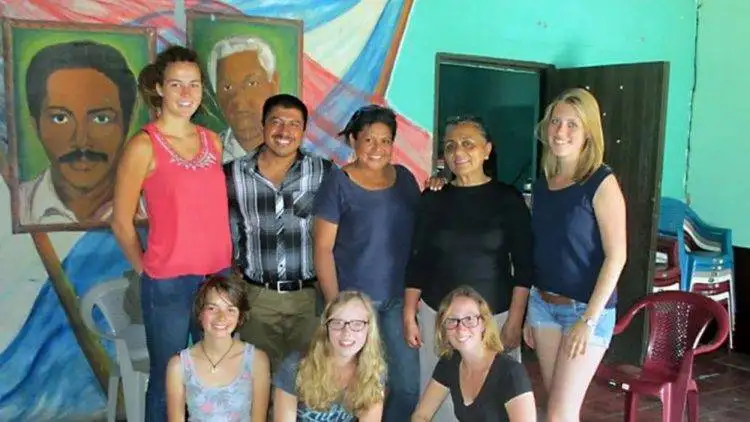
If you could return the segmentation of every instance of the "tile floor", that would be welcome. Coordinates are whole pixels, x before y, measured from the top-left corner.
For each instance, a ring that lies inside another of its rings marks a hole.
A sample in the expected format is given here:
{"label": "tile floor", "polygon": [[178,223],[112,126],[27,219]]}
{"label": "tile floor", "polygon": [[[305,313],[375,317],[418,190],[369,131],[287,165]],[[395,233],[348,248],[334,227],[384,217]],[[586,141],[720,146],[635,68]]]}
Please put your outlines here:
{"label": "tile floor", "polygon": [[[710,354],[697,357],[694,369],[694,376],[698,382],[699,394],[699,422],[729,422],[750,420],[750,355],[735,353],[728,353],[724,349]],[[585,400],[581,417],[582,422],[611,422],[623,420],[624,394],[604,386],[592,384]],[[637,422],[661,422],[661,405],[659,400],[644,398],[640,400]],[[543,403],[543,392],[541,378],[537,362],[528,359],[526,365],[532,378],[538,403]]]}

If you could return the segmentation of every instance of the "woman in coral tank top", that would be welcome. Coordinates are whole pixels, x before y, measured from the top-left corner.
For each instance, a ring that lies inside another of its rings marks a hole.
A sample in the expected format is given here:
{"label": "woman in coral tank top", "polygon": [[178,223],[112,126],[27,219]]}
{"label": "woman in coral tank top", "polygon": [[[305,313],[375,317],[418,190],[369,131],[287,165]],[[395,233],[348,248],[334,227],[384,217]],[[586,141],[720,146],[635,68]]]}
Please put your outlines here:
{"label": "woman in coral tank top", "polygon": [[[136,271],[141,274],[141,300],[150,361],[150,377],[146,400],[146,421],[166,421],[165,385],[167,364],[170,358],[188,345],[189,333],[196,342],[200,333],[191,317],[191,308],[200,283],[209,275],[227,271],[231,264],[231,241],[229,229],[226,186],[221,163],[222,149],[220,140],[214,132],[191,123],[191,117],[202,103],[203,77],[195,52],[180,46],[172,46],[159,54],[155,62],[144,68],[139,76],[139,88],[144,101],[157,112],[158,118],[146,126],[128,142],[117,173],[112,228],[125,255]],[[133,222],[141,194],[145,200],[149,223],[149,231],[145,249],[141,246]],[[224,351],[206,350],[208,355],[218,360]]]}

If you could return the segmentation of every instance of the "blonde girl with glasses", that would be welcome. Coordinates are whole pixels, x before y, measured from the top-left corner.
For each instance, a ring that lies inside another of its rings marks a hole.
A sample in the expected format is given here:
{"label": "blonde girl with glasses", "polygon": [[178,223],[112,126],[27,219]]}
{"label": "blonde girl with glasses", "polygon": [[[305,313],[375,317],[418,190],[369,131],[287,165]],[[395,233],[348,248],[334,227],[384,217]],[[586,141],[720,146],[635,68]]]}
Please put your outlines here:
{"label": "blonde girl with glasses", "polygon": [[430,421],[449,394],[458,421],[506,421],[517,422],[536,421],[536,407],[530,381],[522,364],[503,353],[503,348],[498,329],[486,301],[472,287],[462,286],[450,292],[442,301],[436,317],[435,348],[440,359],[412,418],[413,422]]}
{"label": "blonde girl with glasses", "polygon": [[274,421],[279,422],[308,421],[350,421],[373,422],[382,420],[386,370],[376,314],[369,298],[362,293],[354,291],[343,291],[335,296],[327,305],[306,354],[292,353],[282,363],[274,378]]}

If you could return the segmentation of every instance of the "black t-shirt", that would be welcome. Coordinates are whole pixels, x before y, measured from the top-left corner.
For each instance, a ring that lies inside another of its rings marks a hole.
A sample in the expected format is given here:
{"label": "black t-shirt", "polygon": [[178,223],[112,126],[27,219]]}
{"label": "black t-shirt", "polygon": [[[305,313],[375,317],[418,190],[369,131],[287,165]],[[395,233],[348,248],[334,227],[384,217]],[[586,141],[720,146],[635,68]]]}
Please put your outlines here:
{"label": "black t-shirt", "polygon": [[455,415],[460,422],[499,422],[510,421],[505,406],[510,400],[522,394],[532,391],[532,387],[524,366],[507,355],[501,354],[496,355],[483,385],[474,401],[466,407],[464,403],[459,384],[459,365],[462,359],[458,353],[454,353],[453,357],[449,359],[440,359],[434,370],[433,379],[450,390],[450,394],[453,401]]}
{"label": "black t-shirt", "polygon": [[531,220],[529,211],[520,193],[514,187],[495,181],[471,187],[446,186],[439,192],[426,191],[421,198],[412,245],[412,256],[409,263],[406,282],[407,286],[421,290],[421,296],[425,303],[434,309],[438,309],[441,300],[451,291],[461,285],[467,284],[479,292],[488,303],[493,314],[505,312],[509,308],[513,288],[517,286],[530,287],[533,275]]}

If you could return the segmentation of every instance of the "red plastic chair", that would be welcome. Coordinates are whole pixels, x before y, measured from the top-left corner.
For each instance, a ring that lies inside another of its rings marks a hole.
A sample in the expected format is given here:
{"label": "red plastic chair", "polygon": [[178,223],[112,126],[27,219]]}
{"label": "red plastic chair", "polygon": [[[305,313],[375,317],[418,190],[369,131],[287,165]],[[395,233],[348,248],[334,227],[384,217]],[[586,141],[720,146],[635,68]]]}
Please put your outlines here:
{"label": "red plastic chair", "polygon": [[[729,317],[725,308],[718,303],[699,294],[679,291],[665,291],[646,296],[633,305],[617,323],[614,329],[615,336],[624,331],[634,317],[641,309],[645,309],[649,330],[648,349],[641,368],[623,365],[600,364],[595,377],[598,382],[619,388],[626,392],[625,407],[625,421],[636,421],[639,395],[657,396],[663,405],[662,422],[682,421],[687,402],[689,421],[698,421],[698,388],[692,377],[694,356],[716,350],[727,339],[729,328]],[[698,345],[702,335],[713,318],[717,321],[716,337],[708,344]]]}
{"label": "red plastic chair", "polygon": [[657,240],[657,251],[666,255],[667,256],[667,260],[666,264],[656,266],[655,271],[655,278],[671,278],[680,277],[681,273],[679,258],[679,246],[676,239],[672,237],[664,236],[660,235]]}
{"label": "red plastic chair", "polygon": [[676,239],[672,237],[664,236],[659,235],[657,242],[657,251],[662,254],[666,255],[667,259],[665,263],[659,262],[655,263],[653,286],[653,292],[668,290],[681,290],[681,275],[678,244]]}

